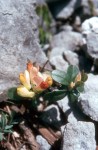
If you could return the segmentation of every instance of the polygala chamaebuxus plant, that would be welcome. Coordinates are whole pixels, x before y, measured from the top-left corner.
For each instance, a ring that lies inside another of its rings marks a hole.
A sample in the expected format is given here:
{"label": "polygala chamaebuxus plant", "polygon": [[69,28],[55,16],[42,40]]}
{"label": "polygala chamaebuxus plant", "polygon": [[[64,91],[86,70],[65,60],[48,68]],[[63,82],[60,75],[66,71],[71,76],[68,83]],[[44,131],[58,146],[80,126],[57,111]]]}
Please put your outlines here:
{"label": "polygala chamaebuxus plant", "polygon": [[[53,70],[52,72],[48,72],[42,71],[41,70],[39,66],[36,67],[30,60],[27,64],[26,70],[22,74],[21,72],[19,76],[20,84],[18,87],[10,88],[8,91],[8,102],[10,102],[16,106],[19,107],[18,109],[20,110],[20,107],[23,106],[25,107],[25,114],[29,114],[31,117],[32,115],[31,114],[36,112],[36,115],[33,116],[34,118],[35,116],[34,120],[36,120],[36,117],[40,120],[45,122],[50,125],[50,123],[52,124],[56,124],[57,126],[57,122],[55,123],[51,122],[47,122],[50,120],[46,119],[48,115],[50,117],[47,111],[44,111],[48,108],[47,106],[52,104],[68,95],[69,101],[74,102],[78,99],[80,92],[83,92],[84,88],[85,82],[88,78],[86,73],[83,72],[85,71],[80,72],[78,68],[78,67],[71,65],[68,67],[67,71]],[[6,140],[6,135],[9,133],[13,133],[13,127],[15,123],[14,119],[17,115],[17,110],[16,112],[12,110],[12,113],[7,114],[6,112],[1,110],[0,121],[0,141]],[[17,124],[20,122],[18,117],[18,121]],[[52,118],[51,120],[56,121],[56,120]],[[21,119],[24,118],[23,115]],[[31,119],[32,121],[32,118],[28,118]],[[13,118],[12,116],[13,113]]]}
{"label": "polygala chamaebuxus plant", "polygon": [[[18,100],[30,100],[34,101],[33,106],[38,104],[37,103],[39,95],[43,97],[44,104],[47,106],[65,97],[66,96],[68,96],[69,100],[73,102],[74,101],[79,97],[80,92],[83,92],[84,88],[84,84],[88,77],[86,73],[84,71],[80,72],[77,66],[70,65],[67,70],[67,72],[62,71],[58,70],[53,70],[51,73],[43,72],[40,71],[39,66],[34,66],[32,62],[29,61],[27,64],[27,67],[24,73],[20,73],[19,77],[21,85],[15,88],[12,88],[8,90],[8,95],[9,99]],[[57,89],[55,90],[54,86],[57,86]],[[51,88],[52,86],[52,90],[51,92]]]}

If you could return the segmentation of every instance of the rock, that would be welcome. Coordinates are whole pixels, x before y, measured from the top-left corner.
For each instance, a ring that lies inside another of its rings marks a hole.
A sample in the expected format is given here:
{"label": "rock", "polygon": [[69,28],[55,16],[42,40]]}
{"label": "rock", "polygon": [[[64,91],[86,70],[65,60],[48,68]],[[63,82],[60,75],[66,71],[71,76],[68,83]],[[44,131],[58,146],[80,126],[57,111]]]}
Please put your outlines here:
{"label": "rock", "polygon": [[52,49],[50,53],[50,57],[49,55],[50,60],[55,57],[57,56],[60,57],[60,55],[65,57],[64,58],[69,64],[76,65],[78,66],[79,64],[79,59],[77,54],[69,50],[67,50],[63,47],[59,48],[61,47],[56,47]]}
{"label": "rock", "polygon": [[60,27],[60,31],[72,31],[73,29],[73,27],[69,25],[63,25],[61,26]]}
{"label": "rock", "polygon": [[49,50],[50,46],[49,44],[45,44],[42,48],[43,51],[46,52]]}
{"label": "rock", "polygon": [[74,26],[75,26],[79,27],[81,24],[81,20],[79,16],[76,16],[75,19]]}
{"label": "rock", "polygon": [[42,137],[43,136],[37,135],[36,140],[40,145],[40,150],[49,150],[51,148],[51,144],[50,146],[47,141],[45,141],[47,140]]}
{"label": "rock", "polygon": [[90,122],[85,122],[80,121],[76,122],[74,124],[68,123],[65,127],[63,139],[62,146],[62,150],[66,150],[64,149],[71,150],[95,150],[96,148],[95,135],[95,131],[94,124]]}
{"label": "rock", "polygon": [[65,59],[69,64],[78,66],[79,64],[79,59],[77,54],[71,51],[67,50],[65,51],[64,52],[64,57]]}
{"label": "rock", "polygon": [[75,3],[76,5],[77,0],[72,0],[68,2],[66,6],[65,4],[65,7],[57,14],[56,18],[59,19],[66,19],[70,17],[73,13],[75,8]]}
{"label": "rock", "polygon": [[66,115],[67,119],[67,120],[69,123],[73,123],[79,121],[85,121],[86,120],[86,116],[82,113],[76,105],[72,105],[69,101],[68,97],[67,96],[61,100],[57,101],[57,102],[59,106],[62,110],[65,115]]}
{"label": "rock", "polygon": [[59,48],[61,47],[55,47],[51,50],[49,58],[51,59],[56,56],[60,56],[61,55],[62,56],[64,51],[67,50],[63,47]]}
{"label": "rock", "polygon": [[36,1],[37,5],[45,5],[45,1],[43,0],[38,0]]}
{"label": "rock", "polygon": [[81,19],[78,15],[77,17],[76,15],[75,20],[73,24],[73,27],[75,31],[81,32]]}
{"label": "rock", "polygon": [[83,112],[85,114],[91,118],[93,120],[98,121],[98,104],[97,106],[98,100],[98,85],[97,87],[98,83],[98,75],[88,74],[88,79],[85,84],[84,91],[84,92],[80,94],[80,96],[78,100],[78,104],[80,108]]}
{"label": "rock", "polygon": [[95,67],[96,65],[98,69],[97,61],[98,59],[98,48],[97,50],[98,44],[98,17],[93,17],[85,21],[84,22],[82,25],[82,33],[83,33],[85,37],[85,41],[87,42],[83,43],[86,45],[86,48],[84,48],[85,53],[92,59],[94,60]]}
{"label": "rock", "polygon": [[80,0],[82,1],[76,0],[65,0],[67,1],[63,0],[46,0],[46,2],[47,2],[52,13],[54,17],[55,18],[59,20],[65,20],[69,19],[72,15],[80,15],[81,18],[84,19],[93,15],[93,10],[92,8],[93,2],[92,2],[88,0]]}
{"label": "rock", "polygon": [[35,0],[34,1],[30,0],[17,0],[19,1],[13,0],[14,1],[8,0],[9,1],[4,0],[0,0],[0,65],[0,92],[9,88],[10,87],[14,86],[14,88],[17,84],[19,73],[25,70],[27,61],[27,59],[29,59],[33,62],[35,62],[35,61],[41,65],[45,63],[47,60],[46,56],[44,54],[41,50],[39,44],[38,36],[37,19],[38,21],[35,11]]}
{"label": "rock", "polygon": [[[64,58],[69,64],[72,64],[72,65],[77,65],[77,66],[79,65],[79,58],[78,58],[78,55],[76,53],[72,52],[73,51],[68,50],[63,47],[60,48],[60,47],[56,47],[51,50],[50,55],[49,57],[51,62],[52,61],[53,63],[52,58],[53,58],[53,61],[56,56],[58,56],[60,58],[61,56],[64,56]],[[60,56],[60,55],[62,55]]]}
{"label": "rock", "polygon": [[98,17],[92,17],[92,18],[85,20],[82,24],[82,32],[85,36],[86,35],[93,32],[96,33],[98,33]]}
{"label": "rock", "polygon": [[95,58],[94,64],[98,69],[98,57],[96,60]]}
{"label": "rock", "polygon": [[66,71],[68,67],[68,62],[65,61],[61,55],[59,56],[55,56],[50,59],[50,62],[53,67],[55,67],[55,69],[62,70]]}
{"label": "rock", "polygon": [[91,0],[92,4],[93,15],[96,16],[98,16],[98,1],[96,0]]}
{"label": "rock", "polygon": [[63,47],[67,50],[72,50],[70,51],[78,50],[79,50],[79,49],[83,44],[82,35],[79,33],[70,31],[68,32],[64,31],[62,32],[61,32],[57,34],[54,36],[53,37],[50,44],[52,48],[59,47],[59,48]]}
{"label": "rock", "polygon": [[44,0],[47,2],[54,2],[59,1],[61,0]]}
{"label": "rock", "polygon": [[52,105],[47,106],[42,113],[40,117],[40,118],[43,123],[55,128],[55,129],[59,129],[62,124],[63,124],[63,120],[61,114],[61,113],[58,106],[54,104],[50,104]]}
{"label": "rock", "polygon": [[98,45],[98,34],[96,33],[89,33],[87,36],[86,41],[87,39],[87,54],[92,58],[97,59],[98,57],[98,47],[97,49]]}

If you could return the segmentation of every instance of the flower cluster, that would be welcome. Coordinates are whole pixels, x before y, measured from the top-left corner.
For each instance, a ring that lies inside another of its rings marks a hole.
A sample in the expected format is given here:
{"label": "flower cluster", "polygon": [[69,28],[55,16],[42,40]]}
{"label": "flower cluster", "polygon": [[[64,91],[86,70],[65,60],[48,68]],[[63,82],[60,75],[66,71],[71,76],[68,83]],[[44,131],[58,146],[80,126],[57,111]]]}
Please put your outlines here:
{"label": "flower cluster", "polygon": [[45,90],[51,86],[53,82],[52,78],[49,74],[45,72],[42,73],[39,71],[39,67],[35,67],[32,62],[28,62],[27,64],[27,68],[24,73],[20,73],[19,77],[21,84],[18,88],[17,86],[17,94],[22,97],[32,98],[37,94],[35,93],[39,93]]}

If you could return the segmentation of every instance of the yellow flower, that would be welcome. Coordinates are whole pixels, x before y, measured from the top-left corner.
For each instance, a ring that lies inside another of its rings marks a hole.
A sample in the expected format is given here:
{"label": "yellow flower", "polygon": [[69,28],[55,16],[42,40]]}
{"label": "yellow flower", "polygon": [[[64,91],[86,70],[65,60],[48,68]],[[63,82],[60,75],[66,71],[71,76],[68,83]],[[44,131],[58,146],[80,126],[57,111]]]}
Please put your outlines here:
{"label": "yellow flower", "polygon": [[29,91],[26,87],[22,86],[19,86],[17,89],[17,94],[22,97],[31,98],[32,98],[36,95],[35,94],[33,91]]}
{"label": "yellow flower", "polygon": [[23,75],[23,73],[20,73],[19,77],[21,84],[25,85],[23,86],[26,87],[29,91],[31,89],[30,78],[29,73],[26,69]]}

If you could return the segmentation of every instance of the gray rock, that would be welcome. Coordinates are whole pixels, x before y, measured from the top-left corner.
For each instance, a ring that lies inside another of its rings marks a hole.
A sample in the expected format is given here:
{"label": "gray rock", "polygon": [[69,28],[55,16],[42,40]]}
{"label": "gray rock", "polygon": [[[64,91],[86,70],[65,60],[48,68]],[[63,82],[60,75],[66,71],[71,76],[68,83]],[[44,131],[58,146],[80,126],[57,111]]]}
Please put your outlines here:
{"label": "gray rock", "polygon": [[56,128],[54,129],[59,129],[63,122],[63,120],[61,114],[61,113],[58,106],[54,104],[50,104],[52,105],[47,106],[41,114],[40,118],[43,123],[48,125],[49,126]]}
{"label": "gray rock", "polygon": [[73,24],[73,27],[75,31],[81,32],[81,18],[77,15],[75,18],[75,20]]}
{"label": "gray rock", "polygon": [[86,54],[91,58],[94,59],[94,62],[97,67],[98,65],[97,66],[98,54],[98,48],[97,50],[98,44],[98,17],[93,17],[89,19],[88,19],[85,21],[84,22],[82,25],[82,32],[85,37],[85,42],[84,43],[86,46],[85,50],[84,48]]}
{"label": "gray rock", "polygon": [[61,56],[59,55],[64,56],[64,58],[69,64],[76,65],[78,66],[79,64],[79,59],[77,54],[71,51],[66,49],[63,47],[59,48],[61,47],[56,47],[52,49],[50,53],[50,57],[49,55],[50,60],[55,56]]}
{"label": "gray rock", "polygon": [[74,12],[76,15],[77,13],[77,9],[80,9],[80,14],[79,14],[82,18],[84,18],[82,17],[87,18],[87,16],[91,16],[92,14],[92,13],[89,1],[87,0],[46,0],[47,3],[48,1],[49,7],[52,13],[55,18],[61,20],[65,20],[72,16]]}
{"label": "gray rock", "polygon": [[70,17],[73,13],[75,8],[75,3],[76,5],[77,0],[71,0],[71,2],[70,0],[66,6],[65,4],[65,6],[58,14],[56,18],[59,19],[66,19]]}
{"label": "gray rock", "polygon": [[65,114],[67,118],[67,121],[71,123],[77,122],[77,118],[75,117],[72,109],[69,105],[69,101],[67,97],[66,97],[61,100],[57,101],[57,102],[59,106]]}
{"label": "gray rock", "polygon": [[30,0],[12,0],[14,1],[8,0],[0,0],[0,65],[0,92],[7,89],[8,88],[16,85],[18,78],[20,72],[24,71],[26,67],[27,59],[29,59],[34,62],[36,61],[40,64],[42,64],[46,62],[47,60],[43,52],[42,52],[38,43],[39,42],[38,38],[37,17],[35,11],[35,0],[34,1]]}
{"label": "gray rock", "polygon": [[84,122],[80,121],[73,124],[69,123],[65,126],[65,127],[63,139],[62,146],[62,150],[66,150],[64,149],[71,150],[95,150],[96,148],[95,135],[95,131],[94,124],[90,122]]}
{"label": "gray rock", "polygon": [[98,57],[96,60],[95,58],[94,64],[98,69]]}
{"label": "gray rock", "polygon": [[96,0],[91,0],[92,4],[92,9],[94,16],[98,16],[98,1]]}
{"label": "gray rock", "polygon": [[80,26],[81,24],[81,18],[78,16],[76,16],[75,19],[74,26]]}
{"label": "gray rock", "polygon": [[51,50],[49,58],[51,59],[52,58],[56,56],[63,55],[63,53],[66,49],[63,47],[59,48],[61,47],[55,47]]}
{"label": "gray rock", "polygon": [[65,51],[64,52],[64,57],[65,59],[69,64],[78,66],[79,64],[79,59],[77,54],[71,51],[67,50]]}
{"label": "gray rock", "polygon": [[36,0],[37,5],[44,5],[45,4],[45,0]]}
{"label": "gray rock", "polygon": [[98,104],[97,106],[98,100],[98,85],[97,87],[98,83],[98,75],[88,74],[88,79],[85,84],[84,91],[84,92],[80,94],[80,96],[78,100],[78,104],[81,109],[83,112],[85,114],[91,118],[93,120],[98,121]]}
{"label": "gray rock", "polygon": [[79,50],[79,49],[83,44],[82,35],[79,33],[70,31],[68,32],[64,31],[62,32],[61,32],[57,34],[54,36],[53,37],[50,44],[52,48],[59,47],[59,48],[63,47],[67,50],[72,50],[70,51],[78,50]]}
{"label": "gray rock", "polygon": [[45,140],[42,136],[38,135],[36,138],[36,140],[40,145],[40,150],[49,150],[51,148],[51,144],[50,146],[47,141],[46,142],[46,138]]}
{"label": "gray rock", "polygon": [[70,123],[73,123],[79,121],[85,121],[86,118],[85,115],[83,115],[79,109],[73,105],[72,106],[69,102],[69,100],[67,96],[61,100],[57,101],[57,102],[59,106],[62,110],[66,116],[67,117],[67,121]]}
{"label": "gray rock", "polygon": [[87,49],[86,53],[92,58],[97,59],[98,57],[98,47],[97,49],[98,45],[98,34],[96,33],[92,33],[94,32],[88,34],[86,39],[87,43]]}
{"label": "gray rock", "polygon": [[69,25],[64,25],[60,27],[60,30],[63,31],[72,31],[73,29],[73,27]]}
{"label": "gray rock", "polygon": [[55,69],[62,70],[66,71],[68,67],[68,62],[65,61],[61,55],[57,56],[55,56],[50,59],[50,62],[53,67],[55,67]]}
{"label": "gray rock", "polygon": [[54,2],[59,1],[61,0],[44,0],[47,2]]}
{"label": "gray rock", "polygon": [[98,33],[98,17],[92,17],[92,18],[85,20],[82,24],[82,33],[86,35],[93,32]]}

